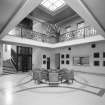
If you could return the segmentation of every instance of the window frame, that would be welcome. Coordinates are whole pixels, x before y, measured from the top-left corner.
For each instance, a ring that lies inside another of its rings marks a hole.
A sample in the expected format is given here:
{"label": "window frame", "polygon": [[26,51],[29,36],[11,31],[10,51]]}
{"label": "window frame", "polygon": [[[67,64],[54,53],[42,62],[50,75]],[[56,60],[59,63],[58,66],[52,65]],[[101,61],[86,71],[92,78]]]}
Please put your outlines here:
{"label": "window frame", "polygon": [[[73,65],[78,66],[89,66],[90,64],[89,60],[89,56],[74,56],[73,59]],[[89,61],[84,62],[83,63],[84,59],[86,60],[87,59]],[[77,60],[76,61],[76,59],[77,59]],[[86,64],[86,62],[87,62],[87,63]]]}

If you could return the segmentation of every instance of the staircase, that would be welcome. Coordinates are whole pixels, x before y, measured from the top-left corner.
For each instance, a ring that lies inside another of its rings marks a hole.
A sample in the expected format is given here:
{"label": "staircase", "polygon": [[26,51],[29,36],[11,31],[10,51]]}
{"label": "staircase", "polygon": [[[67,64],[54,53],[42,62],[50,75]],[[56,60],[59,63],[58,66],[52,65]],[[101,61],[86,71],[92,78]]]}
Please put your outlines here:
{"label": "staircase", "polygon": [[14,66],[11,61],[11,59],[7,59],[9,60],[3,61],[3,74],[12,74],[16,73],[16,70]]}

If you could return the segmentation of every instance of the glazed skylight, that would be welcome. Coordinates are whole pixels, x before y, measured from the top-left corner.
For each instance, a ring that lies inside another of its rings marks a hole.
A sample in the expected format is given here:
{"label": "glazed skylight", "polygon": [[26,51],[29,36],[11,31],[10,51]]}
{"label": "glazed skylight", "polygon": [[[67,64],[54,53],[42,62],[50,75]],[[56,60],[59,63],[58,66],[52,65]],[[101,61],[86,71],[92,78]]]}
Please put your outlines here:
{"label": "glazed skylight", "polygon": [[53,12],[57,10],[65,5],[65,2],[62,0],[43,0],[41,3],[41,5],[45,7],[47,9]]}

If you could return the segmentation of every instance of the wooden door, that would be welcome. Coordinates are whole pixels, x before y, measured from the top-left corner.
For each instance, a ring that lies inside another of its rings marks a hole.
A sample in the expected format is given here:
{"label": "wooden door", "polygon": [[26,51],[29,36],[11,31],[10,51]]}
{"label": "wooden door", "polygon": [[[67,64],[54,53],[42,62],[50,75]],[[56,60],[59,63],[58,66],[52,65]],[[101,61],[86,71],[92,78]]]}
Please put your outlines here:
{"label": "wooden door", "polygon": [[55,54],[55,65],[56,69],[60,69],[60,53],[56,53],[58,54]]}

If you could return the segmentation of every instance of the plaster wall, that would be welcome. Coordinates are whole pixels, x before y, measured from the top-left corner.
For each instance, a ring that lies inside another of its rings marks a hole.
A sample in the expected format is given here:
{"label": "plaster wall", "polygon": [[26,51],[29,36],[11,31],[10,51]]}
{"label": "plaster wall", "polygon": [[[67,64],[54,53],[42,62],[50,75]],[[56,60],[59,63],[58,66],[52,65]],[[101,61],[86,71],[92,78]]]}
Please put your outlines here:
{"label": "plaster wall", "polygon": [[[97,45],[95,46],[97,47],[93,48],[90,46],[94,43],[90,43],[82,45],[71,46],[67,47],[54,49],[42,48],[34,47],[33,50],[33,69],[38,68],[45,68],[46,70],[47,66],[46,64],[43,64],[43,55],[46,55],[46,57],[50,57],[51,61],[51,65],[50,63],[51,68],[55,68],[54,69],[56,68],[55,59],[56,59],[55,56],[57,53],[60,53],[60,56],[63,54],[66,56],[66,54],[69,54],[70,56],[70,58],[66,59],[66,57],[63,59],[60,57],[60,69],[65,68],[70,69],[68,70],[72,69],[77,71],[90,72],[101,73],[105,73],[105,66],[103,66],[103,61],[105,61],[105,58],[103,58],[103,52],[105,52],[105,41],[100,41],[102,42],[93,42]],[[73,63],[73,57],[77,57],[75,56],[82,57],[88,56],[89,58],[89,65],[80,65],[76,66],[78,65],[75,66]],[[93,54],[96,52],[99,52],[100,56],[99,58],[94,58]],[[61,60],[63,60],[66,62],[66,60],[69,60],[70,64],[61,64]],[[100,64],[99,66],[94,66],[94,61],[97,60],[101,63]],[[71,48],[71,50],[68,49]]]}
{"label": "plaster wall", "polygon": [[[95,45],[96,43],[96,48],[91,48],[91,44],[93,43],[83,44],[85,45],[79,45],[70,47],[71,49],[72,50],[68,50],[69,47],[56,49],[55,52],[61,53],[60,54],[60,55],[65,54],[63,55],[69,54],[70,56],[70,60],[69,58],[70,63],[69,65],[65,64],[61,64],[60,66],[61,70],[63,68],[73,69],[77,71],[90,72],[105,73],[105,66],[103,66],[103,61],[105,61],[105,58],[103,58],[103,52],[105,52],[105,40],[103,43],[103,41],[101,42],[96,42]],[[75,66],[73,63],[73,57],[76,57],[74,56],[78,56],[82,57],[87,56],[89,57],[89,65],[87,66],[82,66],[78,65],[80,66]],[[100,56],[99,58],[94,58],[93,55],[95,52],[99,52]],[[94,66],[94,63],[92,63],[96,60],[98,60],[100,62],[100,66]],[[65,58],[62,60],[66,61],[67,59]]]}
{"label": "plaster wall", "polygon": [[33,22],[33,31],[34,31],[45,34],[47,33],[48,25],[47,25],[43,23],[38,22],[34,21],[36,22]]}
{"label": "plaster wall", "polygon": [[0,43],[0,74],[2,74],[2,70],[3,62],[3,45],[4,44]]}
{"label": "plaster wall", "polygon": [[10,59],[11,57],[11,45],[5,44],[3,44],[3,59],[4,61]]}
{"label": "plaster wall", "polygon": [[[32,67],[33,69],[38,68],[43,68],[47,69],[47,64],[43,64],[43,60],[44,60],[47,62],[47,57],[50,57],[50,66],[51,68],[55,68],[55,56],[53,50],[46,48],[33,47],[32,61],[32,65],[34,65]],[[43,59],[43,55],[46,55],[46,58],[44,59]]]}

